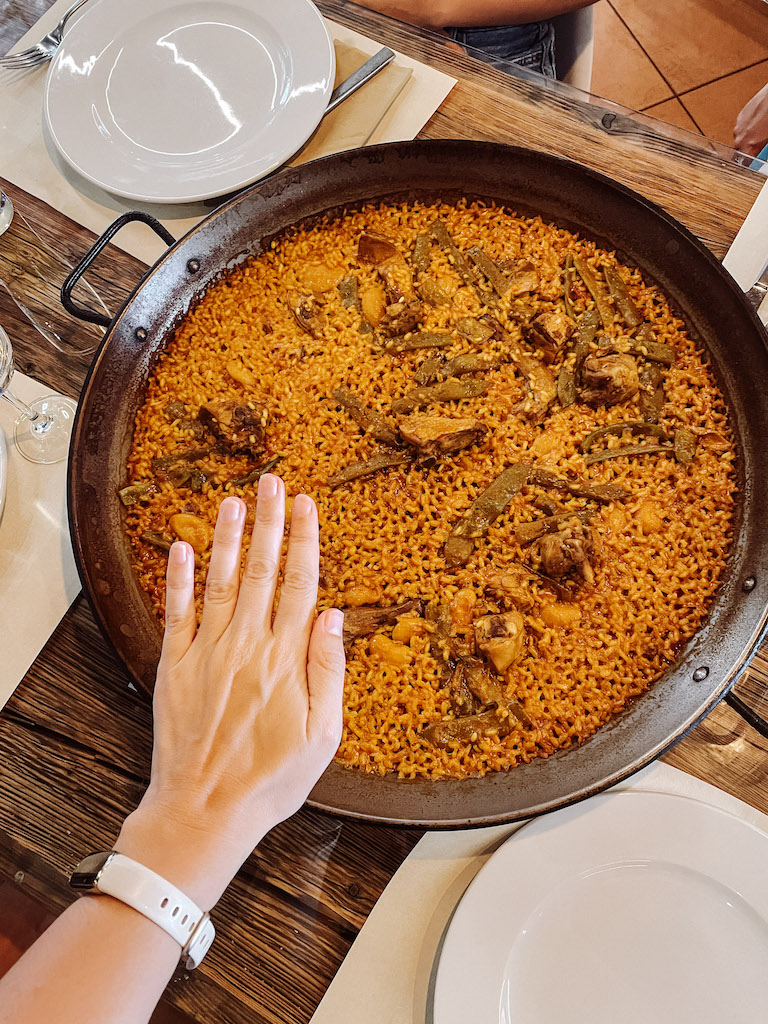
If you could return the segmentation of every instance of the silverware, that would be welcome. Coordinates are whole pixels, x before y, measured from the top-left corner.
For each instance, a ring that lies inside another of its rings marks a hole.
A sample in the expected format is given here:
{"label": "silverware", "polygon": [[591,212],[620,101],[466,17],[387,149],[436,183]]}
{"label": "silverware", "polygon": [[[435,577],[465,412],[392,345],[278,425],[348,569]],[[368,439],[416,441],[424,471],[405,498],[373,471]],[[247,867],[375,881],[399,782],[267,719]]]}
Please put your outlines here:
{"label": "silverware", "polygon": [[394,51],[387,47],[383,47],[337,87],[332,93],[324,115],[329,113],[374,76],[394,59],[395,55]]}
{"label": "silverware", "polygon": [[8,69],[15,70],[35,67],[51,60],[61,42],[66,24],[71,17],[87,0],[77,0],[66,12],[55,28],[33,46],[13,54],[6,54],[0,58],[0,69]]}
{"label": "silverware", "polygon": [[745,291],[745,295],[755,311],[759,310],[763,300],[768,292],[768,261],[766,261],[757,279],[751,287]]}

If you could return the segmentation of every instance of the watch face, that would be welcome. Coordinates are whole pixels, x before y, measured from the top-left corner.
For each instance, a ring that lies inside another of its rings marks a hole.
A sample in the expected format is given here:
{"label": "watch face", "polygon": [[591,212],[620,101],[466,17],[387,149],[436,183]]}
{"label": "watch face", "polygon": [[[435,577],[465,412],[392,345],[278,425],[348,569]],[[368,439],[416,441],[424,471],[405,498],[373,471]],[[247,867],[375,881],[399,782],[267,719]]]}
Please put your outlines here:
{"label": "watch face", "polygon": [[96,887],[101,872],[107,863],[114,855],[114,850],[90,854],[79,863],[71,875],[69,882],[71,888],[82,891],[90,891]]}

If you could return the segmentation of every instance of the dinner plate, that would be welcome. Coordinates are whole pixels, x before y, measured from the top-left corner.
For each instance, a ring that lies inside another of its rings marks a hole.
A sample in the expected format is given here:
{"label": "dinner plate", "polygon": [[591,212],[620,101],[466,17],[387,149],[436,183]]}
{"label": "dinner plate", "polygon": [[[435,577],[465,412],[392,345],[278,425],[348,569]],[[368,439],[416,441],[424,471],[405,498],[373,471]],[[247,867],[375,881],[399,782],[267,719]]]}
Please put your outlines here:
{"label": "dinner plate", "polygon": [[710,805],[667,794],[625,793],[604,795],[534,820],[516,833],[490,858],[464,895],[449,925],[436,975],[433,1024],[646,1024],[650,1021],[705,1024],[763,1021],[768,1005],[768,909],[768,836],[750,824]]}
{"label": "dinner plate", "polygon": [[137,0],[102,0],[89,8],[65,36],[49,70],[44,101],[45,118],[52,139],[62,156],[79,174],[107,191],[135,200],[162,203],[190,202],[221,195],[256,181],[282,164],[306,142],[323,116],[333,87],[335,64],[334,46],[321,16],[310,0]]}

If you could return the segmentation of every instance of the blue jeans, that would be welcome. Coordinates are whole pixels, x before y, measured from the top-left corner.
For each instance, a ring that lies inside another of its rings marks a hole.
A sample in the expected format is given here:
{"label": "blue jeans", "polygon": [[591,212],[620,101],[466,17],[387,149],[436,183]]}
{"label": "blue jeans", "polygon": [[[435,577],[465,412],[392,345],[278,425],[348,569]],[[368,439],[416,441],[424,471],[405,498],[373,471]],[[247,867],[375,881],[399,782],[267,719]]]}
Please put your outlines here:
{"label": "blue jeans", "polygon": [[511,73],[508,63],[512,63],[552,78],[556,77],[555,58],[554,27],[548,20],[521,25],[456,28],[446,28],[447,32],[460,44],[481,51],[473,55],[499,69]]}

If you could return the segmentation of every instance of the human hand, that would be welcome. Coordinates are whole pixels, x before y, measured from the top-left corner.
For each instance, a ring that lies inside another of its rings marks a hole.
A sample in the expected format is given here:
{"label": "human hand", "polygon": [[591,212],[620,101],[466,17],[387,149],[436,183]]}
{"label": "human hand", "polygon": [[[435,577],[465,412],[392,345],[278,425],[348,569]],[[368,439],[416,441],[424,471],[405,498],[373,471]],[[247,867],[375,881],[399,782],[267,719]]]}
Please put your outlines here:
{"label": "human hand", "polygon": [[734,144],[737,149],[752,156],[756,156],[765,146],[768,142],[768,83],[744,106],[737,117],[734,128]]}
{"label": "human hand", "polygon": [[285,496],[282,481],[269,473],[260,479],[254,528],[241,584],[239,580],[245,504],[233,496],[222,501],[216,526],[200,629],[195,628],[193,550],[179,541],[170,550],[167,577],[166,626],[154,697],[155,733],[150,786],[136,811],[127,819],[115,848],[157,871],[205,907],[213,904],[265,832],[298,810],[337,749],[341,737],[344,660],[341,611],[329,609],[315,619],[319,563],[317,510],[311,499],[301,494],[294,500],[288,550],[278,606],[271,621],[284,527]]}

